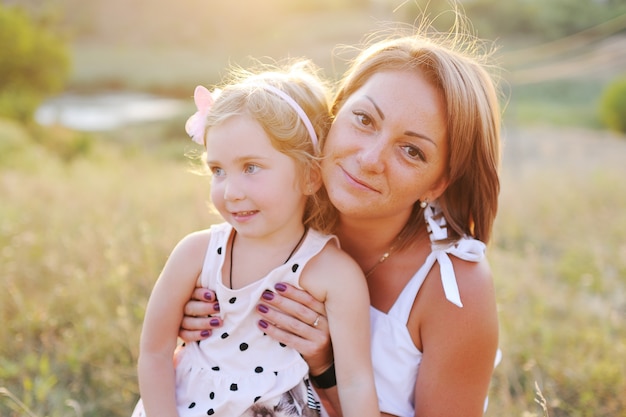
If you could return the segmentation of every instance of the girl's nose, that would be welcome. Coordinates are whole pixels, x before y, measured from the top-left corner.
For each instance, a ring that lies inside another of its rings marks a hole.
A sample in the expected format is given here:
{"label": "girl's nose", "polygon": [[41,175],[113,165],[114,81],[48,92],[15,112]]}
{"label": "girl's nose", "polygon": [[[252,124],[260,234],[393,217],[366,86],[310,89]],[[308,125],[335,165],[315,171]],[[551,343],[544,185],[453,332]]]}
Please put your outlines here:
{"label": "girl's nose", "polygon": [[234,201],[243,199],[246,196],[241,187],[235,179],[230,178],[225,181],[224,186],[224,199],[228,201]]}

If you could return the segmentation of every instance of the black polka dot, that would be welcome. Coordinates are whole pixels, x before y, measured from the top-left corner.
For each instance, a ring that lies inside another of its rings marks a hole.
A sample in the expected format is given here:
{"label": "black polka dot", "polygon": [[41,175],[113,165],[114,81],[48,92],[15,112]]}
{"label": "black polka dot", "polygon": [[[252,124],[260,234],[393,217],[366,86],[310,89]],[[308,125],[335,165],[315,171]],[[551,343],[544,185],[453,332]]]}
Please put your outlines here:
{"label": "black polka dot", "polygon": [[217,254],[220,255],[222,254],[222,247],[219,247],[217,250]]}
{"label": "black polka dot", "polygon": [[254,401],[255,403],[262,397],[258,396],[254,398]]}
{"label": "black polka dot", "polygon": [[213,371],[219,371],[220,369],[220,367],[219,366],[215,366],[211,368]]}
{"label": "black polka dot", "polygon": [[257,367],[256,367],[254,371],[256,372],[254,373],[262,373],[263,371],[263,367],[259,366]]}
{"label": "black polka dot", "polygon": [[190,409],[195,407],[197,405],[195,404],[197,403],[193,402],[187,407]]}
{"label": "black polka dot", "polygon": [[213,415],[215,413],[214,409],[210,408],[212,409],[210,409],[207,411],[207,415]]}
{"label": "black polka dot", "polygon": [[239,347],[240,351],[244,351],[248,349],[249,345],[246,343],[241,343]]}
{"label": "black polka dot", "polygon": [[233,391],[237,391],[238,389],[238,387],[236,383],[232,383],[230,386],[230,390]]}
{"label": "black polka dot", "polygon": [[182,343],[182,347],[185,347],[186,344],[184,343]]}
{"label": "black polka dot", "polygon": [[280,346],[284,348],[285,346],[286,348],[286,345],[282,343],[279,343]]}
{"label": "black polka dot", "polygon": [[209,397],[212,401],[215,397],[215,394],[216,393],[212,392],[209,394]]}
{"label": "black polka dot", "polygon": [[229,334],[226,332],[222,334],[221,337],[223,339],[227,339],[225,338],[229,337]]}
{"label": "black polka dot", "polygon": [[229,303],[231,304],[234,304],[236,301],[236,297],[233,297],[229,299]]}
{"label": "black polka dot", "polygon": [[278,375],[278,371],[274,371],[274,374],[277,375]]}
{"label": "black polka dot", "polygon": [[292,267],[292,272],[294,272],[295,273],[299,267],[299,264],[294,264]]}

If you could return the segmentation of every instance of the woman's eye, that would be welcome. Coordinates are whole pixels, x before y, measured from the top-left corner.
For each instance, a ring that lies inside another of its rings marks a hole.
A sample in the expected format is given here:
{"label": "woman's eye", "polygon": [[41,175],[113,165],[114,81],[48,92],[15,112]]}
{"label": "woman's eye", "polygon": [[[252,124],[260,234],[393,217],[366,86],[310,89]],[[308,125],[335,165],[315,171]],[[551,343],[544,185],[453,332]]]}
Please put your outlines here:
{"label": "woman's eye", "polygon": [[422,161],[426,160],[424,153],[418,148],[414,146],[406,145],[407,146],[403,146],[403,148],[405,152],[410,158],[414,159],[418,159]]}
{"label": "woman's eye", "polygon": [[244,168],[244,172],[248,174],[253,174],[257,172],[260,168],[259,166],[253,164],[249,164]]}
{"label": "woman's eye", "polygon": [[364,126],[368,126],[372,125],[372,121],[370,117],[366,113],[355,111],[353,113],[356,117],[359,123]]}

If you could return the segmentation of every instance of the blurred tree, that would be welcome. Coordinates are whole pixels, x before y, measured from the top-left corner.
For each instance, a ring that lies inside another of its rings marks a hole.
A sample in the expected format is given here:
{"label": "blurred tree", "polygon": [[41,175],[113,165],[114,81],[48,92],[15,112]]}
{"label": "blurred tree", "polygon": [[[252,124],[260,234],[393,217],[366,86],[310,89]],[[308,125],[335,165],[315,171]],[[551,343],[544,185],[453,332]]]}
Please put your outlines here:
{"label": "blurred tree", "polygon": [[[576,33],[626,13],[626,0],[510,0],[506,1],[488,0],[463,0],[457,2],[462,6],[473,25],[477,29],[479,37],[492,38],[500,37],[511,38],[520,36],[530,40],[549,41]],[[407,2],[401,9],[406,21],[412,21],[420,10],[427,9],[432,17],[445,10],[449,10],[454,1],[434,2],[430,0],[413,0]],[[437,19],[444,30],[450,23],[450,15],[445,13]]]}
{"label": "blurred tree", "polygon": [[0,73],[0,117],[25,121],[32,119],[35,110],[44,98],[61,90],[69,76],[70,62],[69,53],[61,38],[57,35],[46,25],[32,20],[21,8],[0,5]]}
{"label": "blurred tree", "polygon": [[626,134],[626,74],[611,82],[605,89],[602,95],[600,105],[600,114],[606,126],[613,130]]}

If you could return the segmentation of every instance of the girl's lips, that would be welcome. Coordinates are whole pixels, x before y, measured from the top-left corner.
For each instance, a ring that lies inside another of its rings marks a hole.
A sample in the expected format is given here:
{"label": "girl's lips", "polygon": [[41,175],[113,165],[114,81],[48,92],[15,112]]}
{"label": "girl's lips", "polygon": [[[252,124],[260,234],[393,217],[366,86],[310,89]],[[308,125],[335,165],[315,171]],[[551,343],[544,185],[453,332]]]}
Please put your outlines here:
{"label": "girl's lips", "polygon": [[351,175],[351,174],[342,167],[340,167],[341,170],[350,183],[355,185],[359,188],[365,189],[379,193],[379,191],[375,188],[367,183],[360,180]]}
{"label": "girl's lips", "polygon": [[249,211],[243,211],[231,212],[231,216],[235,219],[240,221],[245,220],[253,216],[258,213],[258,210],[253,210]]}

